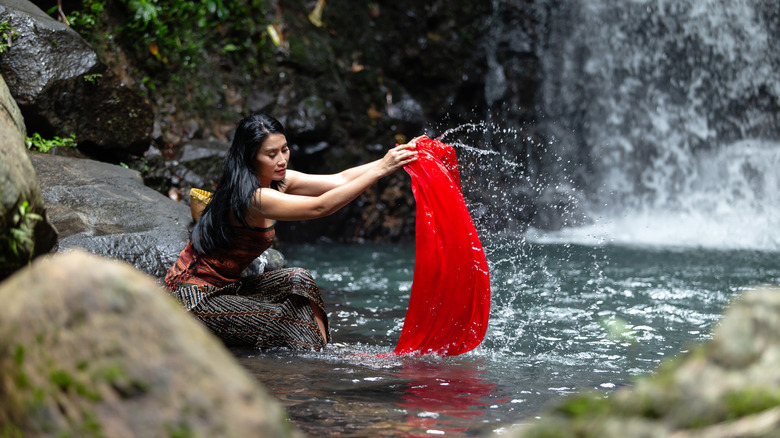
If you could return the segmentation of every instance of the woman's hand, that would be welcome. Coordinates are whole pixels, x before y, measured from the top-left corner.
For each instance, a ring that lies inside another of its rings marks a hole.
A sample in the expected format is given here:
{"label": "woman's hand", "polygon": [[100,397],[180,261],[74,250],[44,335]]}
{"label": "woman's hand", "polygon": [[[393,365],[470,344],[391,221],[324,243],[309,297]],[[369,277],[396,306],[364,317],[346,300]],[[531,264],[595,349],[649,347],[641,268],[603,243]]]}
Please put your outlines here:
{"label": "woman's hand", "polygon": [[417,137],[405,144],[399,145],[389,150],[386,154],[378,163],[379,172],[381,177],[387,176],[402,167],[417,160],[416,142],[419,137]]}

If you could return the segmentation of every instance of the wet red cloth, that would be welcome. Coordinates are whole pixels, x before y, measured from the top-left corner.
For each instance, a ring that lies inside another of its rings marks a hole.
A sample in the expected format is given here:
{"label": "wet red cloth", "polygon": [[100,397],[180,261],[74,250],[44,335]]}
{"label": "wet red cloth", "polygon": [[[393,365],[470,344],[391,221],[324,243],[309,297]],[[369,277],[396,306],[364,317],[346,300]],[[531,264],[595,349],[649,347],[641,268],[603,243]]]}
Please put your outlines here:
{"label": "wet red cloth", "polygon": [[490,288],[488,268],[483,249],[463,198],[455,152],[453,148],[438,141],[424,137],[417,141],[418,160],[406,166],[405,170],[411,175],[413,192],[416,202],[416,235],[415,266],[410,300],[401,335],[394,354],[420,353],[425,354],[458,355],[474,349],[483,339],[487,328],[490,308]]}

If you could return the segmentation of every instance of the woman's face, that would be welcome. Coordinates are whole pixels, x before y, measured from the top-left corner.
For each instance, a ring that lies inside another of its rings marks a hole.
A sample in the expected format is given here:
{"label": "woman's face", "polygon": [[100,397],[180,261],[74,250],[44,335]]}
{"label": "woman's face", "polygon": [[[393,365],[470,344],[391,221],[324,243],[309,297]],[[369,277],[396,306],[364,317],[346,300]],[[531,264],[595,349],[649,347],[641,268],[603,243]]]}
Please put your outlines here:
{"label": "woman's face", "polygon": [[265,140],[259,149],[255,158],[255,170],[262,187],[269,187],[272,181],[280,181],[284,180],[290,153],[285,135],[280,134],[270,134]]}

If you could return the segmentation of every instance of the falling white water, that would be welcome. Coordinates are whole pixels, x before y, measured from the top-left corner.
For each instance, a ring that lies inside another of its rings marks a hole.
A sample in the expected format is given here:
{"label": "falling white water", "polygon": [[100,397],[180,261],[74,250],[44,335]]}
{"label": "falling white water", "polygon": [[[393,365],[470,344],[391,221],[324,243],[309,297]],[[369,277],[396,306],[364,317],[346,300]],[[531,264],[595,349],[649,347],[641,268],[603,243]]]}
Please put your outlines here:
{"label": "falling white water", "polygon": [[572,2],[550,16],[553,31],[542,57],[545,66],[544,107],[557,125],[556,133],[561,143],[584,142],[591,159],[588,179],[593,197],[579,205],[587,215],[587,225],[553,232],[530,229],[526,236],[530,241],[699,247],[778,251],[780,247],[780,130],[778,106],[780,99],[780,50],[780,20],[774,6],[766,2],[739,0],[629,1],[594,0],[587,2]]}
{"label": "falling white water", "polygon": [[672,188],[670,182],[676,177],[665,172],[677,172],[676,168],[661,168],[647,174],[642,182],[654,190],[655,197],[644,204],[627,208],[622,204],[612,208],[606,202],[588,226],[567,228],[553,233],[530,229],[526,235],[529,240],[539,243],[566,242],[586,244],[656,245],[665,246],[704,247],[730,249],[752,249],[774,251],[780,249],[780,143],[757,140],[744,140],[705,154],[692,154],[688,159],[686,177]]}

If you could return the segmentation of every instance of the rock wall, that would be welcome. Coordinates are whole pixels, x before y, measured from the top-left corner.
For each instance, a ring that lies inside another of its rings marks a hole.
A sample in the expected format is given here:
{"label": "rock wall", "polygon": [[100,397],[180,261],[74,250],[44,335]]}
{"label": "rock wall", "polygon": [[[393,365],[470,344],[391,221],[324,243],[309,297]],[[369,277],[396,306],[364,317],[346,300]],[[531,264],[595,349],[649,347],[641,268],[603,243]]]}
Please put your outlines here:
{"label": "rock wall", "polygon": [[[121,37],[121,29],[133,14],[124,4],[105,9],[101,16],[107,31],[117,35],[112,41],[94,41],[106,63],[140,88],[145,79],[159,80],[154,88],[144,88],[155,109],[154,146],[172,169],[164,182],[153,169],[154,184],[164,193],[184,198],[189,188],[185,175],[179,174],[170,163],[178,157],[180,146],[194,139],[227,141],[236,123],[245,113],[261,111],[274,115],[286,125],[292,150],[291,167],[306,172],[329,173],[375,159],[397,142],[426,132],[434,136],[455,125],[482,119],[487,111],[485,96],[487,64],[484,36],[495,15],[490,2],[418,2],[406,0],[356,5],[342,2],[329,2],[323,9],[319,28],[308,18],[314,3],[298,1],[273,1],[252,22],[251,42],[265,49],[237,56],[220,52],[222,45],[217,44],[192,72],[176,68],[169,53],[160,53],[161,61],[149,56],[149,50]],[[398,196],[397,189],[411,194],[409,177],[402,173],[380,182],[356,202],[329,218],[298,224],[281,224],[281,236],[291,240],[308,241],[322,237],[348,242],[413,240],[414,223],[412,196]],[[273,44],[265,26],[272,23],[279,35],[279,46]],[[184,83],[178,85],[164,81],[175,75]],[[222,31],[227,33],[234,20],[228,20]],[[255,57],[255,68],[247,62],[247,57]]]}
{"label": "rock wall", "polygon": [[[127,39],[124,29],[141,26],[130,4],[106,4],[97,17],[97,23],[78,37],[72,29],[42,13],[56,4],[51,1],[0,0],[0,17],[19,30],[0,66],[24,112],[29,131],[65,137],[75,132],[81,151],[102,160],[129,162],[152,147],[168,172],[150,171],[151,185],[176,199],[185,198],[191,184],[170,163],[177,158],[181,145],[191,140],[228,141],[237,120],[249,112],[268,112],[285,123],[293,152],[292,167],[306,172],[329,173],[374,159],[394,144],[420,134],[436,135],[468,123],[482,123],[486,130],[473,141],[478,147],[531,151],[515,158],[524,168],[526,160],[539,160],[538,146],[544,143],[532,125],[537,112],[536,93],[540,80],[536,56],[539,21],[533,1],[449,2],[380,1],[358,6],[337,2],[324,5],[318,22],[309,18],[314,4],[295,0],[267,2],[241,35],[250,52],[237,54],[224,49],[235,46],[229,38],[239,17],[230,17],[219,30],[226,40],[211,41],[196,68],[184,69],[174,53],[158,53],[154,40]],[[409,177],[401,173],[380,182],[357,201],[327,219],[280,226],[289,240],[308,241],[321,237],[350,242],[413,240],[413,198],[396,193],[410,193]],[[494,184],[502,191],[522,192],[515,198],[524,206],[510,213],[525,225],[547,207],[535,205],[535,192],[510,174]],[[520,146],[490,139],[494,132],[516,130]],[[65,16],[90,12],[79,3],[64,3]],[[274,44],[265,24],[272,25],[279,37]],[[478,200],[483,195],[478,189],[468,195]],[[170,22],[171,28],[190,24]],[[147,168],[143,161],[134,167]]]}

